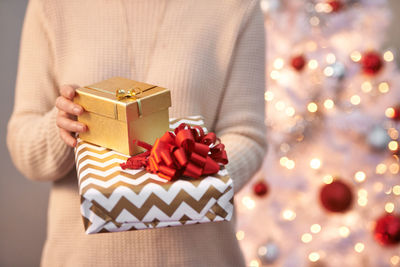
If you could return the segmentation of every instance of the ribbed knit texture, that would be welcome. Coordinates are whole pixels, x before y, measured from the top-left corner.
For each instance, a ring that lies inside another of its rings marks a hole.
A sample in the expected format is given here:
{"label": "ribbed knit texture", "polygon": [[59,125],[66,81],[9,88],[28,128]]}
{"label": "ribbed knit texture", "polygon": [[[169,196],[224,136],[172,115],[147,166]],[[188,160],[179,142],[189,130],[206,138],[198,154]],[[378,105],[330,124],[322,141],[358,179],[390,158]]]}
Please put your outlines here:
{"label": "ribbed knit texture", "polygon": [[[227,168],[233,179],[236,192],[246,183],[260,166],[265,152],[264,101],[265,73],[265,41],[263,16],[258,0],[68,0],[31,0],[28,6],[22,36],[14,110],[8,126],[7,144],[15,165],[27,178],[39,181],[52,181],[53,185],[49,201],[48,234],[42,257],[42,266],[225,266],[244,266],[243,258],[235,237],[235,218],[230,222],[224,222],[116,233],[85,235],[80,211],[80,200],[74,163],[73,149],[67,146],[61,139],[55,122],[57,111],[54,105],[59,86],[65,84],[87,85],[115,76],[120,76],[169,88],[172,95],[171,117],[194,115],[204,115],[206,127],[217,134],[226,146],[229,160]],[[163,7],[167,3],[164,18],[157,34]],[[151,50],[155,35],[157,39],[153,56]]]}

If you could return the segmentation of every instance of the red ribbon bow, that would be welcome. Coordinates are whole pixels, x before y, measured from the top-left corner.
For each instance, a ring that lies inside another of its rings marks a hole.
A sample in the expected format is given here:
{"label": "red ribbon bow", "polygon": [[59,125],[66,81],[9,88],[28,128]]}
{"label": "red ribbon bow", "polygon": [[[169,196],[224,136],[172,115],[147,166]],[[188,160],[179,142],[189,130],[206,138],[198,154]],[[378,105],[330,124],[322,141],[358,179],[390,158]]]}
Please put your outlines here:
{"label": "red ribbon bow", "polygon": [[126,163],[119,164],[124,169],[128,168],[133,169],[137,169],[144,167],[150,172],[156,174],[164,179],[169,180],[179,177],[182,175],[194,178],[198,178],[202,175],[207,175],[217,173],[220,168],[219,164],[226,165],[228,161],[225,147],[212,131],[206,135],[200,126],[196,126],[192,127],[182,122],[173,132],[166,132],[161,138],[157,138],[153,146],[147,143],[141,141],[137,141],[137,145],[147,149],[147,151],[135,156],[130,157]]}

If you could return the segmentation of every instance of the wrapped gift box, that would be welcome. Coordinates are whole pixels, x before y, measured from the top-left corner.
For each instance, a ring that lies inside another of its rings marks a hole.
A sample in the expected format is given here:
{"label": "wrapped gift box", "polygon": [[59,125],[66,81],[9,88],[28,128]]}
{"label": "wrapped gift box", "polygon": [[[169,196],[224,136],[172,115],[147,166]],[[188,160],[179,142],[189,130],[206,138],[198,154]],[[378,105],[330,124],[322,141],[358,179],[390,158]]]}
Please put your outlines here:
{"label": "wrapped gift box", "polygon": [[104,147],[109,148],[124,154],[133,155],[144,150],[136,145],[131,140],[140,140],[150,143],[154,143],[155,139],[169,129],[168,120],[168,109],[171,105],[171,100],[170,91],[166,88],[140,82],[120,77],[114,77],[104,81],[80,88],[76,89],[76,96],[73,101],[82,106],[85,111],[82,115],[78,116],[78,120],[88,126],[88,131],[80,134],[80,138],[85,141]]}
{"label": "wrapped gift box", "polygon": [[[231,219],[233,211],[233,185],[226,169],[222,166],[218,173],[197,179],[182,177],[174,181],[168,181],[142,169],[136,170],[122,169],[119,164],[125,162],[129,156],[98,146],[89,143],[79,139],[75,151],[76,166],[79,180],[79,190],[81,197],[81,212],[83,217],[84,225],[87,234],[145,229],[222,221]],[[197,116],[180,119],[170,119],[170,126],[171,130],[183,122],[189,125],[200,125],[205,130],[202,117]]]}

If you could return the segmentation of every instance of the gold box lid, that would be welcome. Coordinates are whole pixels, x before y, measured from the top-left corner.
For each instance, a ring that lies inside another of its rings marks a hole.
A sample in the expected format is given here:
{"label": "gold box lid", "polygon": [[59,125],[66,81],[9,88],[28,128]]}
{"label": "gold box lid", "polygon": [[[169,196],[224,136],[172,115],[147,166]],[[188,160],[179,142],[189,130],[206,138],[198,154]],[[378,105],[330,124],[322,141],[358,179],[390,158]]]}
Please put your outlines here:
{"label": "gold box lid", "polygon": [[[95,113],[107,117],[122,121],[133,120],[167,108],[171,106],[171,101],[170,90],[166,88],[120,77],[112,77],[112,78],[90,85],[76,89],[77,94],[73,102],[81,105],[86,111]],[[116,93],[119,89],[119,94]]]}

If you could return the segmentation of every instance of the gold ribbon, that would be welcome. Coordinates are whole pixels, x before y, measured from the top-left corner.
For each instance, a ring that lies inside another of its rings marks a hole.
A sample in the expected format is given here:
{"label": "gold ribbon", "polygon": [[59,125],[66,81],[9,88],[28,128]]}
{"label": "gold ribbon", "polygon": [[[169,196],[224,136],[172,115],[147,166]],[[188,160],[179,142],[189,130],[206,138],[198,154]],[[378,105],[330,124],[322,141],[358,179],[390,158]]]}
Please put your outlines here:
{"label": "gold ribbon", "polygon": [[133,98],[133,100],[137,100],[138,106],[138,110],[139,118],[142,117],[142,106],[141,101],[137,96],[143,92],[143,90],[137,87],[134,88],[126,90],[122,89],[116,89],[115,94],[119,101],[120,100],[127,98]]}
{"label": "gold ribbon", "polygon": [[[116,89],[115,91],[115,95],[116,97],[119,101],[124,99],[129,98],[133,100],[137,100],[138,106],[138,111],[139,117],[142,117],[143,112],[142,111],[142,104],[139,95],[146,91],[147,91],[156,87],[158,86],[154,86],[143,90],[139,87],[135,87],[130,89],[124,90],[126,89]],[[99,91],[105,93],[110,94],[114,94],[111,92],[100,88],[92,87],[85,87],[87,88]]]}

